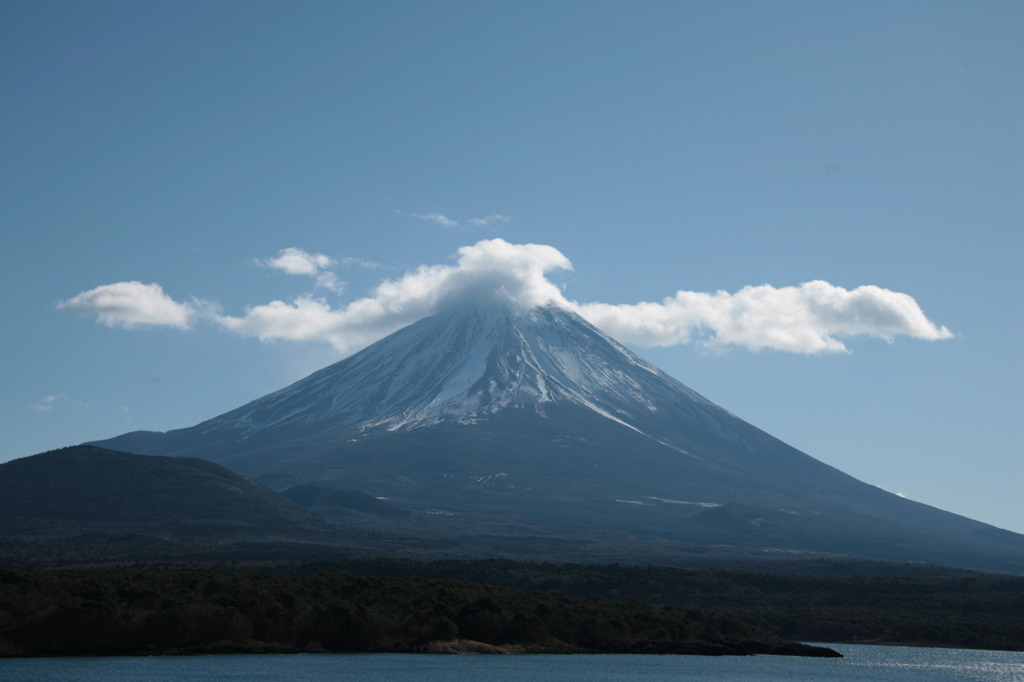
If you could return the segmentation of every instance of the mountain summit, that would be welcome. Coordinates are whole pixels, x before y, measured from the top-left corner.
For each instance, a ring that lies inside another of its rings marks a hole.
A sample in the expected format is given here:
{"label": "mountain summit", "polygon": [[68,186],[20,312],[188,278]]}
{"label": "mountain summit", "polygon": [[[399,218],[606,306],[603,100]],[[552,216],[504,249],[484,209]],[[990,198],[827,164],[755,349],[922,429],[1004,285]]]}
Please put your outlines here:
{"label": "mountain summit", "polygon": [[498,306],[433,316],[397,332],[374,345],[299,382],[206,423],[207,427],[232,429],[248,434],[293,427],[308,431],[357,426],[363,429],[410,430],[444,423],[475,424],[508,409],[522,409],[544,418],[548,410],[562,406],[580,407],[641,434],[660,405],[713,408],[708,401],[618,344],[575,314],[552,306],[520,312]]}
{"label": "mountain summit", "polygon": [[858,481],[794,449],[717,406],[620,345],[571,311],[552,306],[523,310],[502,306],[470,306],[426,318],[292,385],[195,426],[165,433],[133,432],[98,444],[141,454],[173,454],[211,459],[275,488],[309,484],[364,491],[430,520],[430,529],[505,554],[572,546],[562,558],[668,560],[674,552],[712,545],[745,553],[786,552],[804,556],[851,556],[1024,570],[1024,537],[904,499]]}

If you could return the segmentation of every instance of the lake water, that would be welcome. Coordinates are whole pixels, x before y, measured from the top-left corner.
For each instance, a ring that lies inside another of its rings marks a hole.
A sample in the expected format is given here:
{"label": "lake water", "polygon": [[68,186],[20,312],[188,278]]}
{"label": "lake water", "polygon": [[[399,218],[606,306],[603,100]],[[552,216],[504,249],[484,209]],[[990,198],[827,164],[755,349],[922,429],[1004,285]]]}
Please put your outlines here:
{"label": "lake water", "polygon": [[0,680],[7,682],[109,682],[178,680],[255,682],[262,680],[305,682],[384,680],[389,682],[510,681],[556,680],[560,682],[691,680],[712,680],[720,682],[827,680],[831,682],[878,681],[1024,681],[1024,653],[852,645],[828,645],[846,656],[842,660],[767,656],[737,657],[614,655],[416,655],[412,654],[308,655],[234,655],[134,658],[130,657],[92,658],[0,659]]}

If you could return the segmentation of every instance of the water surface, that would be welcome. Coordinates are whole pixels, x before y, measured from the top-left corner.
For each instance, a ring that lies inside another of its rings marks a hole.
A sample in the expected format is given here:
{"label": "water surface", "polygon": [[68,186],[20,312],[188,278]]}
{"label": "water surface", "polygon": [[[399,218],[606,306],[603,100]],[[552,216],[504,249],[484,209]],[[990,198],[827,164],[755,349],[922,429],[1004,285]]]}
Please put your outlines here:
{"label": "water surface", "polygon": [[828,644],[844,655],[843,659],[806,658],[769,656],[737,657],[618,655],[449,655],[383,654],[234,655],[149,657],[0,659],[0,678],[6,682],[107,682],[193,680],[208,682],[233,681],[271,681],[308,682],[383,680],[390,682],[506,681],[551,680],[558,682],[704,680],[712,679],[717,682],[794,681],[864,682],[877,680],[947,682],[1024,682],[1024,652],[1008,652]]}

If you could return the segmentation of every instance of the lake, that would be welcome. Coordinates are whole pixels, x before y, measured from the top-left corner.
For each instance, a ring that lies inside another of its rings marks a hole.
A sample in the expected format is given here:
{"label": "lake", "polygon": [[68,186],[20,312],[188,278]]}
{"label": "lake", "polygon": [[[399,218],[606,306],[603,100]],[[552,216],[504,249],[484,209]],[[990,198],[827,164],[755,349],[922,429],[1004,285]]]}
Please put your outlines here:
{"label": "lake", "polygon": [[494,681],[557,680],[561,682],[691,680],[713,679],[717,682],[828,680],[832,682],[927,680],[931,682],[962,681],[1024,681],[1024,652],[1013,652],[828,644],[846,657],[842,659],[761,656],[735,657],[616,655],[437,655],[395,654],[221,655],[210,656],[0,659],[0,678],[6,682],[109,682],[177,680],[218,681],[272,681],[307,682],[385,680],[389,682]]}

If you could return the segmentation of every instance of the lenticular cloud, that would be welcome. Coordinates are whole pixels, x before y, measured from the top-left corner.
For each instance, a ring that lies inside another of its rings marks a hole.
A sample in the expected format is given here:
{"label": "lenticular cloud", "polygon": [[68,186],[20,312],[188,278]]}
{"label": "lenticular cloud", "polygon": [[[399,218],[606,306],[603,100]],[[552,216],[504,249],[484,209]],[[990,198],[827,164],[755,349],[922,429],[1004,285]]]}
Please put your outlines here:
{"label": "lenticular cloud", "polygon": [[[569,259],[551,245],[515,244],[493,238],[460,248],[455,265],[424,265],[400,277],[383,281],[370,295],[337,308],[309,293],[289,302],[278,300],[249,307],[240,316],[220,315],[211,304],[178,303],[165,294],[159,285],[123,282],[97,287],[58,305],[61,310],[96,315],[100,323],[128,328],[159,325],[187,328],[194,319],[206,319],[237,334],[266,340],[327,341],[341,354],[349,354],[423,317],[459,307],[499,304],[523,310],[550,304],[573,310],[621,341],[640,345],[663,346],[694,343],[711,348],[766,349],[807,354],[849,352],[842,339],[855,336],[872,336],[892,341],[897,335],[933,341],[953,336],[948,330],[929,321],[912,296],[867,284],[849,291],[820,280],[778,288],[769,285],[747,286],[734,293],[679,291],[659,302],[618,305],[572,302],[548,277],[549,273],[573,268]],[[333,275],[324,270],[335,263],[334,259],[292,248],[263,263],[292,274]]]}

